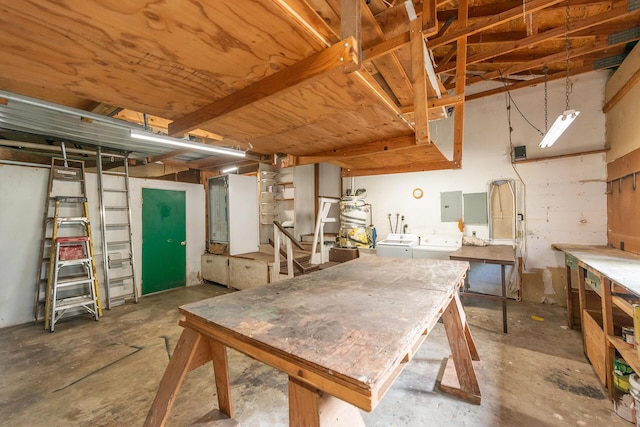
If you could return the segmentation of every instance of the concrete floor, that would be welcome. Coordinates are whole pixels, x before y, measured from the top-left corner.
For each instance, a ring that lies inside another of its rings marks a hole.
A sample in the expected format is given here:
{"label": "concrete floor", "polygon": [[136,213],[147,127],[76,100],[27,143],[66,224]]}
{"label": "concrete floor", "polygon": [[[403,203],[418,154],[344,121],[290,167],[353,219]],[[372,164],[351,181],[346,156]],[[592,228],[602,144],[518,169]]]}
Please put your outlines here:
{"label": "concrete floor", "polygon": [[[450,354],[443,327],[439,323],[373,413],[362,413],[367,426],[631,426],[615,414],[582,350],[580,332],[566,329],[564,308],[524,302],[509,302],[509,335],[502,334],[500,304],[493,301],[469,300],[465,304],[468,318],[483,364],[480,374],[482,405],[474,406],[440,393],[434,386],[442,360]],[[180,333],[178,305],[226,293],[228,289],[215,285],[200,285],[143,298],[139,304],[122,306],[109,311],[97,323],[86,318],[73,318],[58,324],[53,334],[44,331],[41,326],[26,325],[0,330],[0,426],[57,426],[80,425],[103,426],[141,426]],[[287,376],[231,350],[229,358],[235,419],[243,426],[287,426]],[[169,419],[169,425],[187,425],[215,418],[217,403],[211,368],[208,364],[188,374]],[[542,322],[530,319],[532,314],[545,318]],[[220,425],[238,425],[228,420]]]}

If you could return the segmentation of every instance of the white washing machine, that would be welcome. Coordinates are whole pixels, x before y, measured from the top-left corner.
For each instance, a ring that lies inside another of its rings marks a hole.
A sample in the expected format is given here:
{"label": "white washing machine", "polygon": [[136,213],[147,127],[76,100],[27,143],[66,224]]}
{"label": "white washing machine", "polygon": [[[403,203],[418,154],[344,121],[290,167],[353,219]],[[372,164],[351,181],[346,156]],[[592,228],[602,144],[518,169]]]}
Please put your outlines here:
{"label": "white washing machine", "polygon": [[412,253],[414,258],[419,259],[434,259],[449,260],[449,254],[460,248],[462,244],[462,235],[425,235],[420,237],[420,245],[413,247]]}
{"label": "white washing machine", "polygon": [[407,258],[412,258],[413,256],[412,249],[418,245],[419,239],[417,235],[411,234],[397,234],[391,233],[383,240],[376,243],[376,255],[382,257]]}

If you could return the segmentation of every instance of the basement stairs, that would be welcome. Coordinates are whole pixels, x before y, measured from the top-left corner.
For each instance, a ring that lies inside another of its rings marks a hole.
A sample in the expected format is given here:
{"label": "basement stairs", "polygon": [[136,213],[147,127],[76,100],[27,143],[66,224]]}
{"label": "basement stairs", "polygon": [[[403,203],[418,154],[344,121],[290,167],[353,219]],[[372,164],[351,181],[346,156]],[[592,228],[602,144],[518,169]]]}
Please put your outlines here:
{"label": "basement stairs", "polygon": [[[298,250],[295,255],[289,245],[286,251],[281,247],[279,249],[280,256],[284,258],[280,263],[280,274],[285,275],[290,275],[288,265],[289,255],[292,259],[293,275],[294,277],[327,268],[338,264],[338,262],[328,262],[321,264],[311,264],[312,253],[308,244],[304,245],[295,239],[293,235],[277,221],[274,221],[275,228],[283,235],[286,244],[295,246]],[[279,244],[275,245],[273,240],[269,239],[269,244],[275,249]],[[276,235],[276,240],[279,240]]]}

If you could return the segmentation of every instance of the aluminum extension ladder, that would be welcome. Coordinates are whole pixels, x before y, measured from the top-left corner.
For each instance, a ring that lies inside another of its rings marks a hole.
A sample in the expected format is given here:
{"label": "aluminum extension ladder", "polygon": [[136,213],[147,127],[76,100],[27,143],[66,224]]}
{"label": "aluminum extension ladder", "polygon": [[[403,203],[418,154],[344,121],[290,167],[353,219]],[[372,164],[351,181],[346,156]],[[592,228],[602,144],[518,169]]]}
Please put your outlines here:
{"label": "aluminum extension ladder", "polygon": [[[128,154],[113,156],[109,154],[103,154],[98,146],[97,155],[98,181],[102,232],[102,249],[104,261],[104,279],[106,294],[107,308],[110,309],[115,306],[124,304],[128,300],[132,299],[137,304],[139,297],[135,269],[135,261],[132,237],[128,159]],[[111,161],[109,168],[113,166],[122,167],[122,171],[113,171],[106,169],[104,157]],[[123,164],[119,163],[121,157]]]}

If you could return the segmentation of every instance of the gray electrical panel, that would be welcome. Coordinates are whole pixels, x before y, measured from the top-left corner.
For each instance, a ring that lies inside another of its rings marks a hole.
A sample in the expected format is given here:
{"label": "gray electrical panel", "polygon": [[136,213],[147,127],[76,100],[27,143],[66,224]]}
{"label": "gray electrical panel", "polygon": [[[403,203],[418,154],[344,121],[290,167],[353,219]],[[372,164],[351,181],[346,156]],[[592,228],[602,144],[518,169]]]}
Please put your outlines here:
{"label": "gray electrical panel", "polygon": [[462,219],[462,191],[456,191],[454,192],[447,192],[441,193],[441,222],[456,222],[460,219]]}
{"label": "gray electrical panel", "polygon": [[482,193],[467,193],[463,195],[464,201],[464,220],[465,224],[473,224],[484,225],[488,224],[487,194],[486,191]]}

